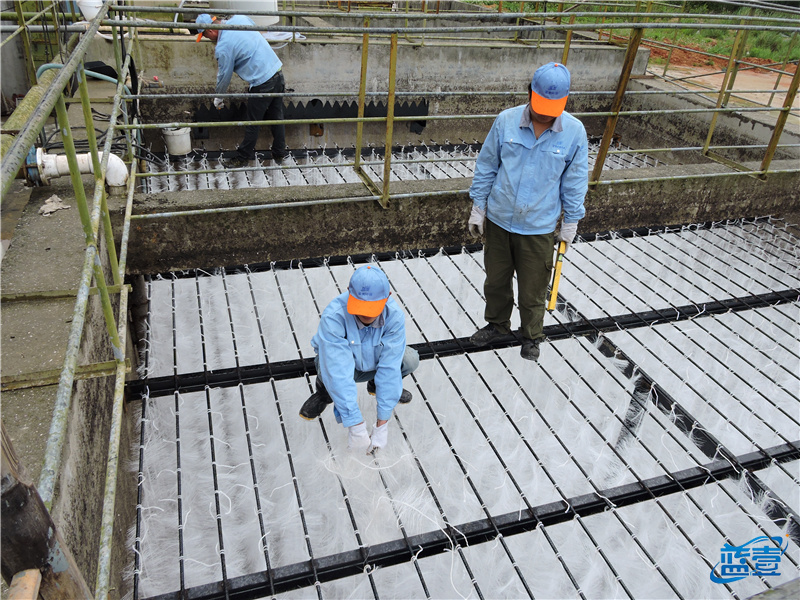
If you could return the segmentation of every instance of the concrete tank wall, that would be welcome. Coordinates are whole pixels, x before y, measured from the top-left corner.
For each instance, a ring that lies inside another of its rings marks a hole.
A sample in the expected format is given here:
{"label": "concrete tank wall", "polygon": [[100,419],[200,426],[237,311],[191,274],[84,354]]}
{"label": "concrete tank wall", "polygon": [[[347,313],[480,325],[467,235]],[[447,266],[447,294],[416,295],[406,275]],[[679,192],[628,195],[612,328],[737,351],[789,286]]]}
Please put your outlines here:
{"label": "concrete tank wall", "polygon": [[[27,205],[17,225],[12,243],[2,261],[2,293],[7,294],[35,294],[34,298],[2,302],[2,367],[4,377],[59,370],[63,365],[74,315],[75,295],[68,292],[78,287],[84,257],[85,239],[70,178],[54,179],[52,186],[32,188]],[[67,420],[66,436],[51,514],[90,589],[94,589],[97,566],[114,383],[114,377],[99,377],[74,381],[71,408]],[[32,481],[38,483],[57,393],[56,384],[2,392],[3,423]],[[122,597],[122,570],[133,561],[125,538],[135,516],[135,476],[127,470],[124,458],[120,468],[114,538],[116,551],[113,555],[111,599]],[[93,293],[88,302],[83,336],[78,356],[78,366],[114,360],[99,296]],[[69,208],[44,217],[38,212],[47,199],[55,193]],[[101,227],[98,247],[108,282],[112,282]],[[121,453],[126,457],[132,441],[127,427],[129,419],[123,427]],[[93,176],[85,176],[85,192],[91,196],[94,185]],[[117,311],[118,296],[112,294],[112,301]],[[128,352],[135,370],[135,355]]]}
{"label": "concrete tank wall", "polygon": [[[472,242],[466,233],[469,178],[443,181],[393,182],[391,194],[420,193],[419,197],[396,202],[386,211],[373,202],[347,203],[344,199],[370,195],[362,185],[349,184],[291,189],[292,200],[343,199],[342,203],[320,206],[184,216],[170,219],[137,220],[132,225],[129,269],[140,274],[200,266],[208,267],[326,255],[434,247]],[[536,65],[561,58],[561,46],[542,44],[539,48],[501,42],[477,44],[430,41],[423,46],[400,43],[398,51],[397,91],[465,92],[430,98],[430,115],[467,115],[466,119],[429,121],[422,134],[411,134],[405,124],[396,124],[394,144],[483,140],[493,118],[472,118],[468,115],[490,115],[525,101],[529,79]],[[791,216],[798,193],[793,176],[771,175],[766,182],[740,175],[716,176],[728,170],[698,153],[657,156],[673,164],[632,174],[605,174],[605,178],[636,178],[635,182],[598,186],[587,198],[588,214],[581,227],[587,231],[745,217],[769,214]],[[358,88],[361,59],[360,43],[334,40],[291,44],[278,51],[282,59],[288,88],[307,94],[347,93],[353,99]],[[687,102],[679,98],[650,95],[626,99],[625,110],[660,110],[661,114],[620,118],[617,129],[628,147],[701,146],[707,134],[712,113],[693,113],[689,118],[676,110],[709,106],[708,101]],[[214,44],[145,39],[146,73],[155,68],[170,68],[165,91],[210,92],[215,78]],[[139,195],[135,199],[135,213],[153,213],[281,203],[287,194],[279,188]],[[575,90],[594,92],[615,89],[622,66],[625,48],[574,45],[568,58]],[[772,127],[750,116],[723,114],[717,120],[714,144],[767,143]],[[311,137],[306,125],[287,126],[287,140],[291,148],[348,147],[355,143],[354,124],[326,126],[324,137]],[[367,90],[384,91],[388,85],[389,55],[386,39],[370,43]],[[181,109],[194,110],[198,103],[169,101],[144,104],[142,113],[153,122],[172,122]],[[572,95],[567,110],[583,113],[609,111],[612,94]],[[234,148],[241,135],[241,129],[213,130],[206,148]],[[630,89],[649,89],[651,83],[645,74],[648,52],[642,49],[636,60]],[[366,125],[365,144],[384,145],[384,124]],[[601,135],[608,117],[582,117],[590,135]],[[476,95],[471,91],[520,92],[518,96]],[[758,150],[738,155],[741,161],[761,160]],[[446,196],[424,197],[424,191],[450,191]],[[261,148],[269,145],[269,134],[262,131]],[[681,162],[698,164],[695,169],[679,166]],[[784,152],[777,158],[790,159],[793,154]]]}
{"label": "concrete tank wall", "polygon": [[[464,92],[460,95],[428,98],[430,115],[479,114],[496,113],[506,107],[525,102],[529,82],[535,68],[546,62],[561,60],[562,50],[560,44],[542,44],[539,48],[504,42],[459,44],[430,41],[423,46],[399,43],[396,92]],[[358,95],[361,65],[361,43],[332,40],[328,42],[300,42],[290,44],[276,51],[281,60],[288,90],[310,96],[289,100],[355,101]],[[145,80],[157,75],[165,87],[152,93],[213,93],[216,74],[213,43],[206,41],[197,44],[184,38],[147,36],[143,39],[141,72]],[[575,90],[606,90],[615,89],[625,52],[624,48],[588,46],[572,46],[569,59]],[[287,125],[287,142],[291,148],[349,146],[356,140],[354,124],[327,124],[323,137],[311,136],[308,125]],[[142,100],[140,104],[145,122],[172,122],[179,118],[189,118],[201,105],[210,106],[210,101],[170,99],[165,101]],[[385,39],[370,40],[367,79],[367,92],[386,92],[388,88],[389,48]],[[421,139],[453,138],[452,124],[430,121],[421,135],[411,134],[407,124],[396,124],[395,141],[400,144],[412,144]],[[243,134],[241,128],[211,128],[211,137],[201,143],[207,150],[234,149]],[[458,132],[463,139],[483,138],[492,121],[459,121]],[[383,143],[385,125],[366,125],[364,143]],[[144,136],[155,152],[164,150],[159,132],[149,130]],[[644,74],[649,52],[641,49],[634,66],[634,74]],[[517,98],[474,96],[473,91],[519,93]],[[270,136],[263,131],[257,148],[269,148]],[[246,85],[235,77],[230,92],[245,90]],[[422,100],[424,96],[403,96],[402,101]],[[349,96],[329,98],[328,94],[349,94]]]}
{"label": "concrete tank wall", "polygon": [[[624,143],[635,148],[703,146],[710,129],[713,112],[684,112],[715,107],[716,95],[709,93],[708,97],[659,95],[655,96],[627,96],[622,109],[630,111],[657,110],[661,113],[621,118],[619,127],[625,138]],[[711,142],[711,146],[751,146],[768,144],[772,137],[777,112],[780,106],[776,106],[773,112],[719,112]],[[738,162],[763,160],[765,148],[744,148],[733,150],[719,150],[720,154]],[[779,139],[781,144],[800,144],[800,122],[790,118]],[[666,89],[666,85],[655,80],[638,80],[630,83],[628,90],[651,90]],[[800,150],[796,148],[778,149],[775,155],[777,159],[800,159]],[[678,160],[693,161],[687,153],[676,154]]]}
{"label": "concrete tank wall", "polygon": [[[232,190],[222,193],[212,190],[143,195],[134,197],[136,214],[207,210],[214,207],[247,207],[278,203],[275,208],[221,213],[206,213],[134,221],[131,226],[129,272],[152,273],[198,267],[227,266],[332,255],[418,249],[474,243],[465,226],[471,205],[468,194],[469,178],[392,183],[392,194],[416,194],[420,196],[393,202],[387,210],[375,202],[346,202],[347,198],[368,195],[361,184],[292,188],[292,202],[336,198],[342,202],[300,207],[279,207],[286,198],[285,188]],[[601,184],[586,197],[587,214],[579,229],[585,233],[630,227],[665,225],[768,215],[783,216],[795,223],[800,215],[797,207],[800,194],[796,174],[773,174],[765,181],[745,175],[722,175],[730,169],[716,164],[708,165],[667,166],[636,170],[631,180],[611,185]],[[797,167],[791,160],[774,163],[776,170]],[[113,216],[118,229],[122,207],[118,204]],[[451,191],[445,195],[424,197],[423,192]],[[603,174],[606,181],[618,176],[619,170]]]}

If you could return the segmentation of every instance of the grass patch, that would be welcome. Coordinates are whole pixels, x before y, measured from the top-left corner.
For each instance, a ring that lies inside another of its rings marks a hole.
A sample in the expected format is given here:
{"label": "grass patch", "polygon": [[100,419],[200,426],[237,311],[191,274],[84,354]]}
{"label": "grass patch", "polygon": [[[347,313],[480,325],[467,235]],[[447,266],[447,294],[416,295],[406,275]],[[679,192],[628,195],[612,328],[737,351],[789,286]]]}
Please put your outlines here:
{"label": "grass patch", "polygon": [[[743,53],[745,57],[755,57],[781,63],[785,60],[800,61],[800,40],[791,41],[798,35],[774,30],[777,27],[800,27],[800,18],[793,14],[758,9],[753,11],[753,17],[776,20],[748,20],[751,8],[708,2],[653,2],[648,21],[654,23],[667,23],[686,26],[677,28],[645,28],[645,39],[680,45],[727,57],[732,51],[738,30],[724,26],[737,26],[744,20],[748,25],[764,26],[764,30],[751,30],[748,35]],[[648,3],[642,2],[616,2],[612,4],[581,2],[563,2],[563,11],[588,12],[597,13],[592,16],[578,17],[577,22],[593,25],[603,30],[604,38],[608,33],[608,23],[631,23],[631,17],[619,17],[617,13],[646,12]],[[503,1],[502,6],[503,12],[525,12],[543,14],[545,7],[545,2],[511,2]],[[472,4],[478,4],[498,10],[499,1],[472,0]],[[614,37],[628,37],[630,29],[613,29]],[[547,2],[547,14],[558,12],[558,2]],[[697,57],[700,62],[705,61],[705,57]],[[566,17],[561,20],[566,23],[570,17]],[[680,17],[668,16],[679,13]]]}

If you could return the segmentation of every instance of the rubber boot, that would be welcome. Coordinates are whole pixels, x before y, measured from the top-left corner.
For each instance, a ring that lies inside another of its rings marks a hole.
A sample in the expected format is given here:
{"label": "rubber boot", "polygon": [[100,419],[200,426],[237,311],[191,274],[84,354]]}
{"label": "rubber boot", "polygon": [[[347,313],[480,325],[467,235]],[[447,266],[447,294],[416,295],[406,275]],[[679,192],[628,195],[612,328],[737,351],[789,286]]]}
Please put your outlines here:
{"label": "rubber boot", "polygon": [[[412,393],[404,389],[403,390],[399,402],[405,404],[412,400]],[[370,395],[376,395],[376,388],[374,380],[369,380],[367,384],[367,390]]]}
{"label": "rubber boot", "polygon": [[310,421],[315,419],[324,412],[328,405],[333,402],[319,377],[316,377],[316,392],[309,397],[304,403],[299,411],[299,415],[303,418]]}

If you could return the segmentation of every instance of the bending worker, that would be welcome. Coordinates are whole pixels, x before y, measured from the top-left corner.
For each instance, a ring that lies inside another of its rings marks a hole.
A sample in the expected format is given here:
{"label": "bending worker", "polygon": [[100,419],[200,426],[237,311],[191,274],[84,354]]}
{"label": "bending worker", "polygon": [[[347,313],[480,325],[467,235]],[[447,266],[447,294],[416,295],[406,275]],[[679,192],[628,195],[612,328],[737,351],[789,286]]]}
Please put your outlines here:
{"label": "bending worker", "polygon": [[[579,120],[564,111],[570,88],[570,73],[564,65],[551,62],[537,69],[528,88],[528,104],[504,110],[495,120],[479,153],[470,192],[473,204],[469,221],[469,231],[475,239],[485,234],[484,258],[486,274],[484,289],[486,304],[484,316],[488,324],[471,336],[470,341],[479,346],[488,345],[511,332],[510,319],[514,303],[512,281],[516,271],[522,336],[521,357],[530,360],[538,360],[543,332],[546,292],[553,264],[554,239],[571,243],[576,235],[578,222],[585,215],[584,198],[588,189],[588,144],[585,128]],[[563,211],[559,234],[553,234]]]}
{"label": "bending worker", "polygon": [[[282,63],[263,36],[257,31],[204,29],[198,29],[197,41],[204,37],[216,43],[215,56],[218,62],[218,69],[215,93],[221,94],[226,92],[234,72],[249,84],[249,94],[275,93],[282,94],[285,90],[285,82],[281,69]],[[251,121],[283,119],[283,97],[259,97],[249,96],[247,103],[246,120]],[[238,148],[236,156],[226,163],[229,168],[246,167],[255,157],[255,148],[259,133],[259,125],[246,125],[244,138]],[[285,140],[285,129],[283,123],[272,125],[272,159],[279,163],[288,155]],[[231,25],[255,25],[248,16],[236,15],[224,22]],[[197,17],[196,22],[199,26],[220,22],[204,13]],[[215,108],[221,109],[224,103],[222,99],[214,98]]]}
{"label": "bending worker", "polygon": [[[348,447],[355,450],[365,449],[370,452],[387,444],[388,422],[397,403],[409,403],[412,398],[411,393],[403,389],[402,378],[415,370],[420,363],[417,351],[406,346],[404,313],[390,296],[390,287],[385,272],[372,265],[365,265],[356,270],[350,279],[348,291],[333,299],[323,312],[317,332],[311,342],[316,354],[315,362],[317,370],[316,391],[301,407],[300,416],[308,420],[317,418],[330,403],[334,403],[334,414],[337,421],[349,429]],[[377,398],[377,419],[370,436],[357,401],[357,386],[358,382],[367,382],[367,391]]]}

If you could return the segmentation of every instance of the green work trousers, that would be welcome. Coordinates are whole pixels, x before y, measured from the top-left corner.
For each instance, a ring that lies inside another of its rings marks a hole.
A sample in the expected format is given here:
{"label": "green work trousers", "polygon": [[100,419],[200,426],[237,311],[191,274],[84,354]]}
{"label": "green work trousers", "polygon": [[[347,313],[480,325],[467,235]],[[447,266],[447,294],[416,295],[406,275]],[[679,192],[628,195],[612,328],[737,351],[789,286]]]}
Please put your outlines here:
{"label": "green work trousers", "polygon": [[505,333],[510,332],[511,324],[510,319],[514,305],[513,290],[513,274],[517,273],[518,297],[522,336],[529,339],[543,338],[543,322],[546,303],[546,295],[554,260],[554,233],[539,235],[525,235],[510,233],[487,219],[485,230],[484,260],[486,275],[484,290],[486,301],[485,320],[496,325]]}

